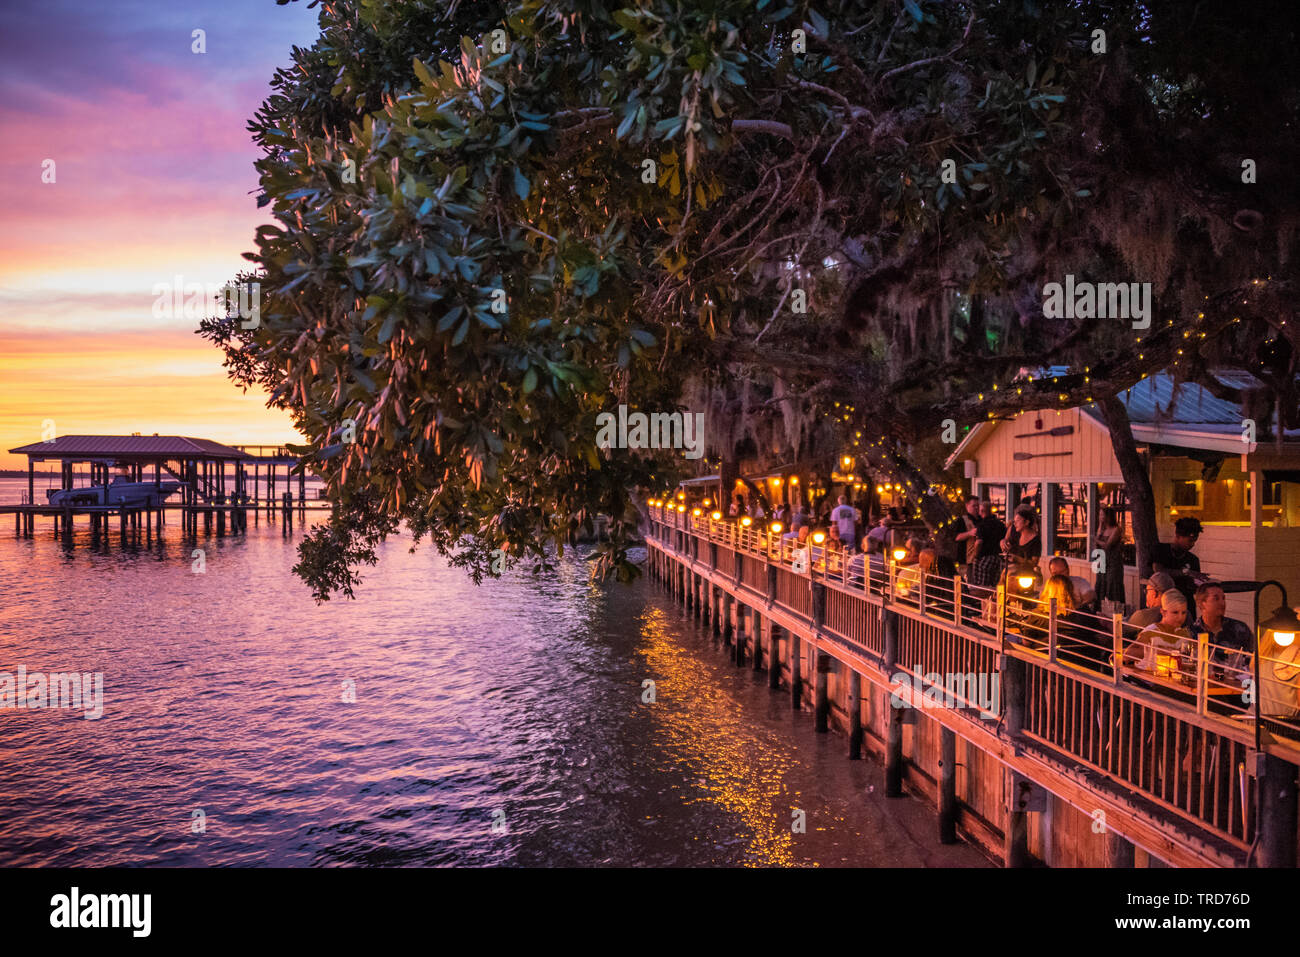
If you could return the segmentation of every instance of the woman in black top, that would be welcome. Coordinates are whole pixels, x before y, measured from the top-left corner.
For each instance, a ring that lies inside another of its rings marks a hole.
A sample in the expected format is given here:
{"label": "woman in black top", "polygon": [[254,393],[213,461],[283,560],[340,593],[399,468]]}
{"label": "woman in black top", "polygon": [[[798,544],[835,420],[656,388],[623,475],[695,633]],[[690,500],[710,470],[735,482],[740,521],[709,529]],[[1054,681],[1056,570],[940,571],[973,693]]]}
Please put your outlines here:
{"label": "woman in black top", "polygon": [[1002,544],[1002,551],[1019,567],[1025,567],[1030,564],[1037,565],[1041,557],[1042,549],[1037,516],[1031,507],[1022,505],[1016,508],[1012,521],[1012,526]]}

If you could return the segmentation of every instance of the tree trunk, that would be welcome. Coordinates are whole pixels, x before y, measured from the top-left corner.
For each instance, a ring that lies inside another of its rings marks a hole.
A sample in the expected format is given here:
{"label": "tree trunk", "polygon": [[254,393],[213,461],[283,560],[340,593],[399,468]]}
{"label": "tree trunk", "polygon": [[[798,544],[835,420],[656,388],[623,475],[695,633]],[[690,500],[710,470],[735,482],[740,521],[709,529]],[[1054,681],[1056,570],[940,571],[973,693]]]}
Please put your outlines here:
{"label": "tree trunk", "polygon": [[1113,449],[1125,483],[1125,493],[1129,506],[1132,531],[1136,545],[1136,563],[1141,578],[1149,577],[1151,573],[1151,557],[1158,540],[1154,496],[1147,468],[1138,454],[1126,408],[1117,397],[1111,396],[1099,400],[1097,404],[1109,428]]}
{"label": "tree trunk", "polygon": [[724,456],[720,461],[719,474],[720,483],[719,494],[723,500],[719,502],[719,509],[725,516],[729,515],[729,509],[734,500],[734,490],[737,469],[735,459]]}

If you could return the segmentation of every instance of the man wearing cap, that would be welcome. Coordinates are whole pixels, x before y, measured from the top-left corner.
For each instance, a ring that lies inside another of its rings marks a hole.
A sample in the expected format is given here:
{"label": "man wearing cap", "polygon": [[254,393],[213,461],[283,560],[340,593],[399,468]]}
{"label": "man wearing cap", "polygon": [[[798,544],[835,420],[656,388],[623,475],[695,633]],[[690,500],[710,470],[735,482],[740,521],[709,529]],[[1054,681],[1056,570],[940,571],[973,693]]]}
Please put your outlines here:
{"label": "man wearing cap", "polygon": [[1160,620],[1161,616],[1160,597],[1167,591],[1175,587],[1172,576],[1165,572],[1155,572],[1146,584],[1146,597],[1145,606],[1132,614],[1127,620],[1127,624],[1140,630]]}

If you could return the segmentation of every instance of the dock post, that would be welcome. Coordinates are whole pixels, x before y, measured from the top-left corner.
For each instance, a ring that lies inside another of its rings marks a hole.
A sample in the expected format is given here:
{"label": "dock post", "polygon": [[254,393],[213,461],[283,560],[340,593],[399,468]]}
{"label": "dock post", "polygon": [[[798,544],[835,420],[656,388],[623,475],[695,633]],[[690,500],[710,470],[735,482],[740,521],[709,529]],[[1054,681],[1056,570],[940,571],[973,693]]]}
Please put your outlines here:
{"label": "dock post", "polygon": [[956,824],[957,820],[956,781],[956,735],[950,728],[940,726],[940,767],[939,790],[939,840],[941,844],[953,844],[957,842]]}
{"label": "dock post", "polygon": [[1257,826],[1259,845],[1255,860],[1255,866],[1272,868],[1281,867],[1295,868],[1297,861],[1297,799],[1296,766],[1268,753],[1260,753],[1258,757],[1260,770],[1256,785],[1262,796],[1260,818]]}
{"label": "dock post", "polygon": [[[902,707],[895,703],[897,696],[890,694],[886,738],[885,773],[885,788],[887,797],[901,797],[903,765],[902,746],[904,716]],[[884,672],[892,677],[897,667],[898,643],[898,616],[889,608],[882,608],[884,645]]]}
{"label": "dock post", "polygon": [[124,504],[119,509],[120,538],[122,546],[126,544],[127,536],[127,511]]}
{"label": "dock post", "polygon": [[752,670],[760,671],[762,667],[762,646],[763,624],[762,617],[758,609],[754,608],[751,612],[752,630],[752,640],[751,644],[752,654]]}
{"label": "dock post", "polygon": [[[1001,692],[1005,705],[1004,729],[1017,750],[1024,723],[1026,688],[1024,677],[1024,662],[1010,655],[1002,654],[999,663]],[[1028,846],[1028,811],[1016,809],[1017,775],[1005,769],[1003,773],[1011,792],[1007,805],[1008,811],[1004,834],[1004,866],[1008,868],[1022,868],[1030,865]]]}
{"label": "dock post", "polygon": [[743,666],[745,653],[746,639],[752,636],[746,633],[752,632],[752,620],[747,606],[737,603],[737,619],[735,637],[735,650],[734,662],[737,667]]}
{"label": "dock post", "polygon": [[722,597],[723,605],[723,612],[721,633],[724,644],[730,641],[734,632],[732,619],[733,599],[730,594],[724,593]]}
{"label": "dock post", "polygon": [[860,760],[864,735],[861,717],[861,676],[856,670],[850,669],[848,694],[849,716],[849,749],[848,756],[850,760]]}
{"label": "dock post", "polygon": [[769,621],[769,689],[779,689],[781,670],[779,655],[779,637],[781,629],[774,621]]}
{"label": "dock post", "polygon": [[226,531],[226,517],[224,496],[220,496],[217,501],[216,515],[217,533],[218,538],[224,538]]}
{"label": "dock post", "polygon": [[825,733],[829,731],[829,717],[830,709],[828,693],[828,679],[831,668],[831,659],[830,655],[818,649],[816,659],[815,706],[815,731]]}
{"label": "dock post", "polygon": [[792,709],[798,711],[802,706],[802,687],[801,662],[802,656],[801,639],[798,633],[791,631],[790,651],[789,649],[791,676],[791,699]]}

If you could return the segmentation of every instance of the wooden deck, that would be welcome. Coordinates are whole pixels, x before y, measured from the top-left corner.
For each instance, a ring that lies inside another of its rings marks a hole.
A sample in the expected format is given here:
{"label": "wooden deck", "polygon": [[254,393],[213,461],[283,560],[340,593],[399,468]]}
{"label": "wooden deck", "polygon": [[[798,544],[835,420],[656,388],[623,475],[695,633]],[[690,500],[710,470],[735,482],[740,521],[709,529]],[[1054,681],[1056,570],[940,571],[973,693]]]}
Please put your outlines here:
{"label": "wooden deck", "polygon": [[[655,508],[648,542],[650,571],[725,640],[734,641],[735,657],[769,669],[771,686],[788,686],[795,706],[811,705],[819,731],[836,725],[848,733],[850,756],[865,747],[883,758],[890,794],[913,790],[940,808],[940,835],[960,831],[1012,867],[1039,862],[1055,866],[1296,866],[1297,858],[1296,741],[1263,732],[1257,749],[1254,725],[1207,710],[1203,694],[1184,701],[1064,662],[1054,644],[1047,650],[966,625],[958,604],[908,605],[840,574],[793,569],[755,535],[669,509]],[[986,720],[970,707],[935,707],[917,688],[928,673],[996,676],[1001,697],[997,720]]]}

